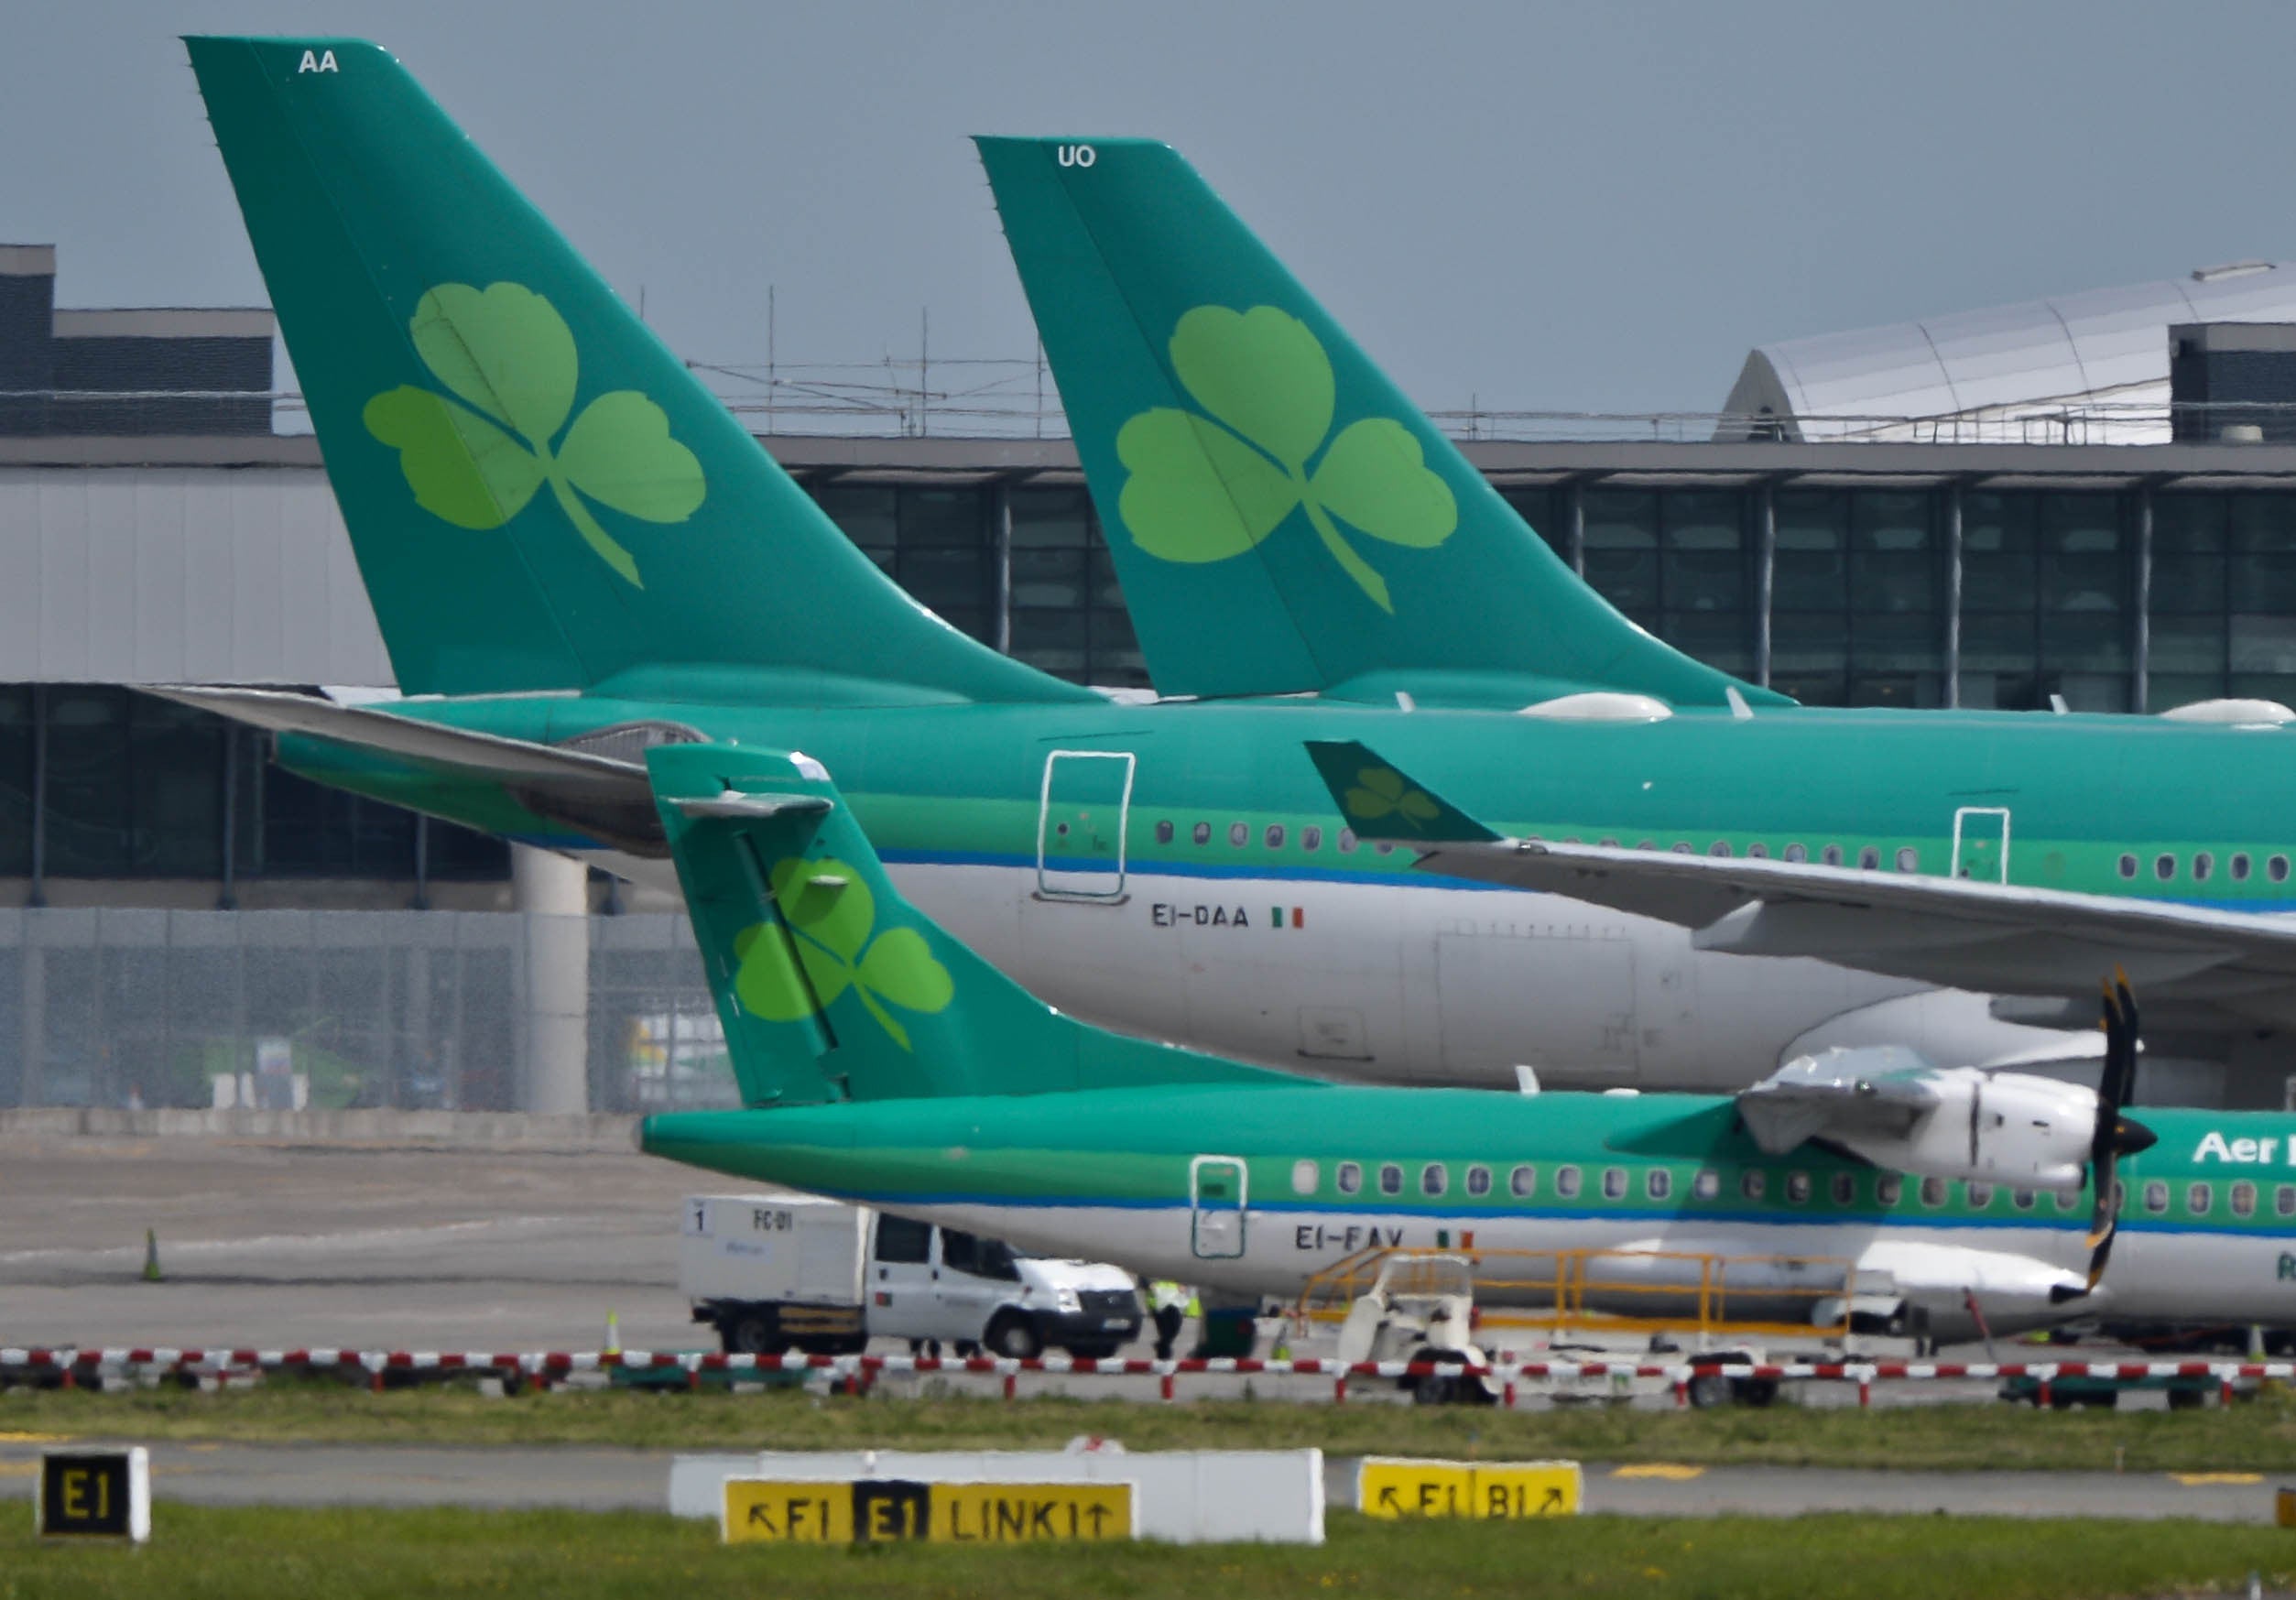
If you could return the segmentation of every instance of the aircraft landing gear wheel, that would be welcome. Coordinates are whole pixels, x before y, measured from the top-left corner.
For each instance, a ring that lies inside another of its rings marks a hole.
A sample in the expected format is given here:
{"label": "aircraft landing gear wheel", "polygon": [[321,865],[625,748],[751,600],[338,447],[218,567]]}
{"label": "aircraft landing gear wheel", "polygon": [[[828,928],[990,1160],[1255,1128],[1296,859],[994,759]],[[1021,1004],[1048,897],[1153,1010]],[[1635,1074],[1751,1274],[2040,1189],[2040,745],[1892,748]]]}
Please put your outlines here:
{"label": "aircraft landing gear wheel", "polygon": [[997,1319],[987,1331],[985,1341],[989,1350],[998,1356],[1022,1360],[1034,1359],[1041,1354],[1042,1341],[1033,1322],[1022,1316],[1007,1313]]}

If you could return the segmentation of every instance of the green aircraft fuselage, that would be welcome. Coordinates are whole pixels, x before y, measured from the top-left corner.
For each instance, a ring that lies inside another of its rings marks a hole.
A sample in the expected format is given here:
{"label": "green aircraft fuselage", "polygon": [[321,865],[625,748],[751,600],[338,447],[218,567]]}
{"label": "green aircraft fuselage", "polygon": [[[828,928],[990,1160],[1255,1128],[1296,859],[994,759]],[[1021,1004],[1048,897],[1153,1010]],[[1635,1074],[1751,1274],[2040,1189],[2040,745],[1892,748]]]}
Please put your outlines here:
{"label": "green aircraft fuselage", "polygon": [[[674,721],[718,740],[804,749],[827,764],[890,860],[1036,867],[1048,755],[1067,749],[1130,753],[1136,759],[1122,844],[1126,872],[1188,878],[1374,880],[1407,872],[1407,854],[1352,847],[1301,741],[1361,738],[1411,771],[1435,774],[1459,807],[1511,833],[1736,854],[1840,852],[1845,865],[1949,873],[2059,889],[2269,911],[2296,902],[2288,796],[2296,792],[2296,740],[2286,730],[2088,715],[1765,708],[1749,716],[1690,710],[1653,722],[1581,722],[1425,705],[1413,711],[1292,699],[1217,702],[852,706],[795,711],[730,702],[578,694],[400,702],[398,713],[548,744],[630,722]],[[503,787],[442,779],[431,769],[309,735],[285,735],[280,757],[306,776],[529,842],[574,850],[607,847],[607,839],[528,811]],[[1115,852],[1104,812],[1098,841],[1047,831],[1047,862]],[[1953,860],[1958,816],[1964,854]]]}

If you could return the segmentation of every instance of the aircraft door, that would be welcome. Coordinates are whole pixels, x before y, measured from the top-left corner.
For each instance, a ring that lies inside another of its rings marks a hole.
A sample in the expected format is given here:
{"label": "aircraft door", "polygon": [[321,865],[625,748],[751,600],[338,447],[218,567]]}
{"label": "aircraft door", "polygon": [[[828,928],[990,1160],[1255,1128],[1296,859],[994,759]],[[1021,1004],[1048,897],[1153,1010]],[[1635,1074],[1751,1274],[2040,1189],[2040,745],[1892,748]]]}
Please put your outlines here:
{"label": "aircraft door", "polygon": [[1207,1259],[1237,1258],[1246,1253],[1246,1168],[1243,1159],[1221,1156],[1200,1155],[1192,1159],[1190,1177],[1192,1209],[1192,1251],[1196,1257]]}
{"label": "aircraft door", "polygon": [[2011,811],[2006,807],[1962,807],[1955,811],[1953,822],[1953,876],[1981,882],[2008,883]]}
{"label": "aircraft door", "polygon": [[1061,899],[1114,901],[1123,898],[1126,875],[1125,833],[1136,765],[1132,752],[1053,750],[1048,755],[1042,778],[1038,850],[1038,890],[1040,896]]}

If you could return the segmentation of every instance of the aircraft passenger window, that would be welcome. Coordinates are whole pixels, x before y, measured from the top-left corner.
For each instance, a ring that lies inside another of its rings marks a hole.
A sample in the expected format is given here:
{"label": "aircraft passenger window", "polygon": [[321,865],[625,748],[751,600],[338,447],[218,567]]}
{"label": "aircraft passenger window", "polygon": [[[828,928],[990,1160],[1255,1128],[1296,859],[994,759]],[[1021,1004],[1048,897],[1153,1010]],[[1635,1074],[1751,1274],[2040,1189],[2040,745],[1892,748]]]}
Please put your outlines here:
{"label": "aircraft passenger window", "polygon": [[1732,846],[1726,841],[1717,841],[1709,848],[1709,854],[1715,857],[1730,857],[1733,854]]}
{"label": "aircraft passenger window", "polygon": [[2267,875],[2271,882],[2278,884],[2285,882],[2289,876],[2289,859],[2286,855],[2276,854],[2269,858],[2267,865]]}
{"label": "aircraft passenger window", "polygon": [[1619,841],[1616,838],[1603,838],[1597,842],[1603,848],[1619,848]]}
{"label": "aircraft passenger window", "polygon": [[1482,1165],[1471,1165],[1467,1170],[1465,1182],[1466,1191],[1470,1195],[1479,1197],[1488,1195],[1492,1186],[1492,1176],[1489,1168]]}
{"label": "aircraft passenger window", "polygon": [[1529,1165],[1518,1165],[1511,1170],[1509,1186],[1511,1194],[1518,1198],[1529,1198],[1536,1193],[1536,1167]]}
{"label": "aircraft passenger window", "polygon": [[1169,821],[1159,821],[1155,826],[1155,840],[1158,844],[1170,844],[1174,837],[1174,824]]}
{"label": "aircraft passenger window", "polygon": [[1860,870],[1874,870],[1878,868],[1880,861],[1879,848],[1872,845],[1860,848],[1857,864]]}
{"label": "aircraft passenger window", "polygon": [[2012,1191],[2013,1203],[2017,1209],[2026,1211],[2033,1209],[2037,1197],[2034,1191],[2021,1188]]}
{"label": "aircraft passenger window", "polygon": [[1386,1195],[1393,1196],[1401,1194],[1403,1184],[1402,1170],[1398,1164],[1386,1163],[1379,1168],[1378,1180],[1380,1192]]}
{"label": "aircraft passenger window", "polygon": [[1994,1195],[1994,1185],[1989,1181],[1969,1181],[1966,1185],[1966,1199],[1973,1209],[1985,1209],[1991,1204]]}
{"label": "aircraft passenger window", "polygon": [[2275,1214],[2282,1218],[2296,1216],[2296,1185],[2280,1184],[2275,1187]]}
{"label": "aircraft passenger window", "polygon": [[1266,829],[1264,834],[1264,842],[1267,848],[1273,849],[1280,848],[1285,841],[1286,829],[1280,824],[1270,824]]}
{"label": "aircraft passenger window", "polygon": [[2176,857],[2171,854],[2163,854],[2157,856],[2154,865],[2155,876],[2161,881],[2169,881],[2176,876]]}
{"label": "aircraft passenger window", "polygon": [[1389,841],[1380,841],[1376,844],[1376,853],[1381,855],[1387,855],[1391,854],[1394,848],[1393,843]]}
{"label": "aircraft passenger window", "polygon": [[2113,1186],[2111,1214],[2117,1215],[2126,1214],[2128,1206],[2129,1194],[2126,1183],[2116,1178]]}
{"label": "aircraft passenger window", "polygon": [[1947,1201],[1949,1184],[1942,1177],[1930,1176],[1922,1179],[1920,1191],[1920,1198],[1924,1206],[1934,1208],[1942,1206]]}
{"label": "aircraft passenger window", "polygon": [[1655,840],[1644,839],[1638,842],[1634,848],[1644,851],[1654,851],[1657,847]]}
{"label": "aircraft passenger window", "polygon": [[1192,838],[1194,844],[1202,846],[1209,843],[1212,832],[1211,824],[1207,822],[1196,822],[1192,832]]}
{"label": "aircraft passenger window", "polygon": [[2247,1217],[2253,1215],[2256,1208],[2257,1192],[2254,1182],[2240,1181],[2232,1185],[2229,1193],[2231,1210],[2236,1217]]}
{"label": "aircraft passenger window", "polygon": [[1831,1180],[1831,1193],[1834,1203],[1847,1206],[1855,1201],[1856,1183],[1855,1175],[1846,1172],[1834,1174]]}
{"label": "aircraft passenger window", "polygon": [[876,1259],[881,1262],[905,1264],[925,1264],[929,1259],[931,1224],[909,1219],[879,1214],[876,1247]]}
{"label": "aircraft passenger window", "polygon": [[1807,861],[1808,854],[1806,846],[1797,843],[1788,844],[1783,853],[1783,859],[1790,863],[1803,863]]}
{"label": "aircraft passenger window", "polygon": [[1318,1163],[1311,1159],[1300,1159],[1294,1163],[1291,1175],[1291,1183],[1295,1193],[1304,1195],[1313,1195],[1320,1185],[1320,1169]]}
{"label": "aircraft passenger window", "polygon": [[1719,1172],[1712,1169],[1701,1169],[1693,1179],[1692,1192],[1694,1198],[1703,1201],[1711,1201],[1718,1198],[1721,1188],[1721,1178]]}
{"label": "aircraft passenger window", "polygon": [[1670,1170],[1663,1168],[1651,1168],[1646,1175],[1646,1194],[1650,1200],[1664,1201],[1670,1197],[1671,1186],[1671,1174]]}
{"label": "aircraft passenger window", "polygon": [[2143,1192],[2143,1203],[2146,1213],[2157,1214],[2167,1211],[2169,1201],[2169,1188],[2165,1181],[2156,1180],[2146,1182]]}
{"label": "aircraft passenger window", "polygon": [[1757,859],[1767,858],[1769,851],[1765,844],[1756,843],[1748,845],[1746,853],[1748,857]]}
{"label": "aircraft passenger window", "polygon": [[1789,1173],[1787,1181],[1787,1194],[1790,1202],[1797,1204],[1806,1203],[1810,1198],[1812,1192],[1812,1181],[1807,1172],[1796,1171]]}
{"label": "aircraft passenger window", "polygon": [[1844,852],[1839,844],[1826,844],[1822,851],[1822,864],[1832,866],[1841,866],[1844,861]]}
{"label": "aircraft passenger window", "polygon": [[1694,854],[1694,848],[1688,841],[1682,841],[1675,844],[1671,848],[1674,854]]}
{"label": "aircraft passenger window", "polygon": [[1917,847],[1906,846],[1899,849],[1896,855],[1896,869],[1902,873],[1913,873],[1919,871],[1919,853]]}
{"label": "aircraft passenger window", "polygon": [[1629,1185],[1628,1176],[1625,1170],[1614,1167],[1605,1169],[1603,1174],[1602,1191],[1605,1200],[1616,1201],[1626,1197]]}
{"label": "aircraft passenger window", "polygon": [[2134,879],[2138,872],[2138,858],[2132,854],[2123,854],[2118,859],[2118,874],[2124,879]]}
{"label": "aircraft passenger window", "polygon": [[1362,1183],[1362,1170],[1359,1163],[1349,1161],[1340,1163],[1336,1170],[1336,1186],[1342,1194],[1354,1194],[1361,1191]]}
{"label": "aircraft passenger window", "polygon": [[1555,1189],[1558,1195],[1565,1199],[1574,1199],[1581,1190],[1581,1174],[1578,1167],[1566,1165],[1558,1169],[1555,1178]]}
{"label": "aircraft passenger window", "polygon": [[2250,875],[2251,865],[2251,858],[2247,853],[2236,853],[2229,860],[2230,876],[2236,881],[2246,881]]}
{"label": "aircraft passenger window", "polygon": [[1422,1193],[1429,1196],[1441,1196],[1447,1187],[1447,1170],[1442,1163],[1430,1163],[1423,1167],[1420,1178],[1420,1186]]}
{"label": "aircraft passenger window", "polygon": [[2186,1203],[2188,1211],[2194,1216],[2207,1215],[2213,1208],[2213,1185],[2206,1182],[2194,1182],[2188,1185]]}
{"label": "aircraft passenger window", "polygon": [[1877,1180],[1876,1195],[1877,1203],[1885,1207],[1892,1207],[1899,1203],[1902,1193],[1902,1179],[1899,1174],[1881,1174]]}
{"label": "aircraft passenger window", "polygon": [[2214,865],[2213,854],[2203,852],[2195,854],[2193,863],[2193,876],[2196,882],[2206,881],[2212,875]]}
{"label": "aircraft passenger window", "polygon": [[1750,1201],[1759,1201],[1763,1199],[1766,1192],[1766,1173],[1760,1170],[1747,1170],[1741,1176],[1741,1191],[1743,1197]]}
{"label": "aircraft passenger window", "polygon": [[1351,829],[1343,829],[1338,835],[1338,850],[1344,854],[1353,853],[1357,847],[1357,838]]}
{"label": "aircraft passenger window", "polygon": [[2079,1192],[2058,1191],[2055,1196],[2056,1209],[2062,1213],[2072,1213],[2080,1207],[2083,1197]]}
{"label": "aircraft passenger window", "polygon": [[1248,825],[1241,822],[1231,823],[1228,833],[1229,842],[1232,847],[1242,847],[1247,843],[1249,835]]}
{"label": "aircraft passenger window", "polygon": [[1319,850],[1322,840],[1322,831],[1319,826],[1308,825],[1301,829],[1300,838],[1300,846],[1303,850],[1311,852]]}

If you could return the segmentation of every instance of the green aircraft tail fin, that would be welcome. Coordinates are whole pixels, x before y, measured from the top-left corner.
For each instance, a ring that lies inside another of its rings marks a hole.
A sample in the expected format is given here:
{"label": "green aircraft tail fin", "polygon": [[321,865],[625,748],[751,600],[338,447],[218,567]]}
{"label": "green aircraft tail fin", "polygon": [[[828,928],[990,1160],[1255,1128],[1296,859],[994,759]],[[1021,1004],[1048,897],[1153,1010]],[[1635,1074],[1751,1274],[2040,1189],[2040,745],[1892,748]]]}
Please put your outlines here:
{"label": "green aircraft tail fin", "polygon": [[1501,836],[1403,773],[1359,741],[1307,741],[1305,746],[1350,828],[1360,838],[1377,842],[1430,844],[1495,842]]}
{"label": "green aircraft tail fin", "polygon": [[855,548],[388,54],[370,43],[338,38],[190,38],[190,57],[295,366],[401,689],[411,692],[462,693],[594,687],[631,673],[683,669],[686,681],[789,702],[1070,699],[1077,692],[969,640],[912,604]]}
{"label": "green aircraft tail fin", "polygon": [[[1405,397],[1176,152],[1153,141],[981,138],[977,141],[1152,677],[1162,692],[1212,695],[1312,691],[1384,700],[1399,688],[1422,698],[1518,705],[1586,689],[1643,691],[1679,705],[1722,705],[1733,680],[1659,642],[1616,612],[1558,559],[1452,443]],[[1748,702],[1783,699],[1739,683]]]}
{"label": "green aircraft tail fin", "polygon": [[746,1106],[1202,1083],[1300,1083],[1288,1075],[1112,1033],[1047,1007],[904,901],[822,767],[807,756],[721,745],[686,745],[648,750],[648,771]]}

